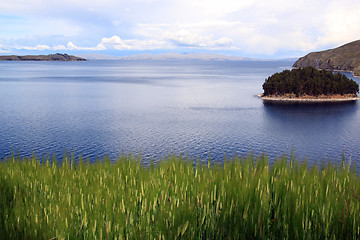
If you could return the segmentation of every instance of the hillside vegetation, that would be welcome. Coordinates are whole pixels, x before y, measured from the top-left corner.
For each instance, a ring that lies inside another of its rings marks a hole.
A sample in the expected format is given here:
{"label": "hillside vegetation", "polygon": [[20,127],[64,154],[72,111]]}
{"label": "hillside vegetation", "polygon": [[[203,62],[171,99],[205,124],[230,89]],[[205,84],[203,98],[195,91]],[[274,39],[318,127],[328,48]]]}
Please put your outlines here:
{"label": "hillside vegetation", "polygon": [[334,70],[351,71],[355,73],[353,74],[360,77],[360,40],[358,40],[353,42],[346,44],[337,48],[324,51],[310,53],[305,56],[300,58],[294,63],[293,67],[300,68],[312,66],[318,69],[324,69],[332,71]]}
{"label": "hillside vegetation", "polygon": [[263,85],[264,92],[263,96],[271,96],[275,95],[278,96],[292,94],[298,97],[306,95],[315,96],[324,95],[328,96],[337,95],[356,95],[359,91],[359,85],[354,81],[348,78],[344,75],[340,73],[334,74],[332,72],[324,70],[318,70],[313,67],[308,67],[299,69],[285,70],[280,73],[276,73],[266,79]]}

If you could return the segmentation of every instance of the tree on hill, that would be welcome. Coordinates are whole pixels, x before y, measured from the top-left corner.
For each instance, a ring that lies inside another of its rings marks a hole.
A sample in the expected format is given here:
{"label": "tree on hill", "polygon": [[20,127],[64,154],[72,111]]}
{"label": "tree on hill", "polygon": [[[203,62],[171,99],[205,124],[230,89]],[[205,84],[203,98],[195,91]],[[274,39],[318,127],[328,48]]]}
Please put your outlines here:
{"label": "tree on hill", "polygon": [[318,70],[313,67],[302,68],[289,70],[285,70],[280,73],[276,73],[266,79],[263,85],[264,92],[263,96],[279,95],[294,94],[298,97],[305,95],[317,96],[322,95],[333,95],[338,94],[342,95],[351,94],[356,95],[359,91],[359,85],[355,81],[348,78],[344,75],[340,73],[333,74],[331,71],[322,70]]}

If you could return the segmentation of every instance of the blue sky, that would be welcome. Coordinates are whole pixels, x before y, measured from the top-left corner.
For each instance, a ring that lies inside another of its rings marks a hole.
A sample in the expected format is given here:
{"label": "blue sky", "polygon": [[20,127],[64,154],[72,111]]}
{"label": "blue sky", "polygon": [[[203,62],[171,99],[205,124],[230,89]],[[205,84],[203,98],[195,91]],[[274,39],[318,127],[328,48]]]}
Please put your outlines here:
{"label": "blue sky", "polygon": [[121,56],[142,53],[164,53],[168,52],[191,53],[213,53],[256,58],[276,58],[299,57],[309,52],[323,50],[339,46],[348,42],[360,39],[360,0],[300,0],[296,1],[282,0],[249,0],[245,1],[235,0],[1,0],[0,5],[0,54],[45,54],[57,52],[72,54],[100,53]]}

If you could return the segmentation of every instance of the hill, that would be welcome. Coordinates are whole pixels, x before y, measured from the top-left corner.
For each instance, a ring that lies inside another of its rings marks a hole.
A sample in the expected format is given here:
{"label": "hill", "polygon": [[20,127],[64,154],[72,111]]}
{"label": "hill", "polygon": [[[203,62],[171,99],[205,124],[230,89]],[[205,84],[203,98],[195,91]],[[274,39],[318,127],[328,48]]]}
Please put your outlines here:
{"label": "hill", "polygon": [[42,55],[32,55],[18,56],[14,55],[4,56],[0,56],[0,61],[86,61],[86,59],[70,55],[57,53],[58,54]]}
{"label": "hill", "polygon": [[324,51],[310,53],[305,56],[300,58],[294,63],[293,67],[300,68],[312,66],[318,69],[324,69],[332,71],[334,70],[349,71],[353,72],[355,76],[360,76],[360,40],[355,41],[336,48]]}
{"label": "hill", "polygon": [[331,98],[334,96],[356,97],[356,95],[359,91],[359,85],[353,80],[349,79],[344,75],[340,73],[334,74],[330,71],[324,70],[318,70],[313,67],[307,67],[303,68],[286,70],[280,73],[276,73],[266,79],[263,85],[264,92],[263,96],[283,96],[299,98],[306,98],[310,97],[319,98]]}

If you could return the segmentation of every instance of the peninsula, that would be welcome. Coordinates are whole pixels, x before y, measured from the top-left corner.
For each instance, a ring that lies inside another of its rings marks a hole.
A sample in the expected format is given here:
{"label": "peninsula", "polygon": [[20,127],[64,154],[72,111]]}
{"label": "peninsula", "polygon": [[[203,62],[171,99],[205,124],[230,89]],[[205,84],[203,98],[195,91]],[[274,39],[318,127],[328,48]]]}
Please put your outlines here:
{"label": "peninsula", "polygon": [[32,55],[20,56],[12,55],[4,56],[0,56],[0,61],[86,61],[86,59],[80,57],[72,56],[72,55],[56,53],[57,54],[43,55]]}
{"label": "peninsula", "polygon": [[266,102],[296,103],[299,102],[311,103],[316,102],[337,102],[354,101],[360,98],[356,95],[359,91],[359,86],[355,81],[348,78],[344,75],[340,73],[333,74],[331,71],[323,70],[318,70],[312,66],[303,68],[288,70],[284,70],[283,72],[274,74],[265,80],[263,87],[264,93],[259,96]]}
{"label": "peninsula", "polygon": [[332,49],[324,51],[310,53],[305,56],[298,59],[293,65],[294,68],[314,67],[318,69],[323,69],[331,71],[345,71],[352,72],[356,76],[360,76],[360,39],[346,44],[337,48]]}

